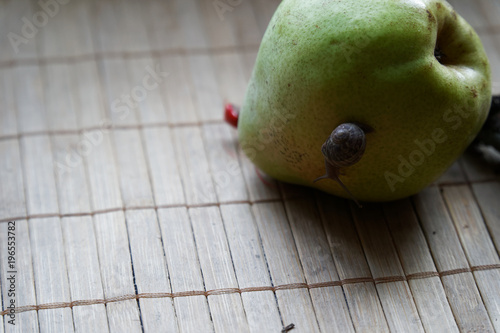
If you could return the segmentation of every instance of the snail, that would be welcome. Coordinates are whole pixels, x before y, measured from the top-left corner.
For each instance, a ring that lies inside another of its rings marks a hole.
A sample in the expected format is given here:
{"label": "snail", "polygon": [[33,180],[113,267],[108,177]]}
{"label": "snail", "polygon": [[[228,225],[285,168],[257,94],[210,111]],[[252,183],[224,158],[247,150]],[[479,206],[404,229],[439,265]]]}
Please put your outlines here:
{"label": "snail", "polygon": [[316,178],[313,182],[328,178],[337,182],[351,197],[360,208],[361,206],[357,200],[339,178],[340,169],[353,165],[361,159],[364,153],[366,146],[366,134],[374,130],[369,126],[357,123],[343,123],[334,129],[328,138],[323,144],[321,148],[322,153],[325,159],[325,167],[326,171],[325,175]]}

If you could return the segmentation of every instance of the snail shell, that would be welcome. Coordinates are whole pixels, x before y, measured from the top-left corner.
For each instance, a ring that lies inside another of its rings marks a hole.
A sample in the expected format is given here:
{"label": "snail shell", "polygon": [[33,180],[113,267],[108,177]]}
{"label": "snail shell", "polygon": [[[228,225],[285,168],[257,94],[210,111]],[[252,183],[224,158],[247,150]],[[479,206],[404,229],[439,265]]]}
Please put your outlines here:
{"label": "snail shell", "polygon": [[363,156],[366,146],[366,138],[365,133],[371,132],[374,129],[365,125],[350,123],[343,123],[334,129],[329,137],[322,146],[321,150],[325,160],[325,175],[317,178],[313,182],[328,178],[337,182],[349,195],[356,203],[360,208],[361,206],[355,197],[343,183],[339,177],[339,169],[350,166],[358,162]]}
{"label": "snail shell", "polygon": [[350,166],[358,162],[362,157],[366,147],[366,139],[364,131],[357,125],[353,123],[343,123],[334,129],[329,137],[322,146],[321,150],[326,160],[334,167],[341,168]]}

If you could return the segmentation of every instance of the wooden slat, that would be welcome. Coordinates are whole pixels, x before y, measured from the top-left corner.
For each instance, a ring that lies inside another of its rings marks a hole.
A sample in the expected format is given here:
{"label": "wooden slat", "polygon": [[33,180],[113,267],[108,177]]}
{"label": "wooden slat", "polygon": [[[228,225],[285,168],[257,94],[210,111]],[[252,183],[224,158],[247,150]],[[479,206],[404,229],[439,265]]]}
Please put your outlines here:
{"label": "wooden slat", "polygon": [[[334,263],[316,204],[313,197],[309,198],[291,199],[285,200],[285,205],[302,266],[307,283],[310,284],[335,281],[339,281],[338,274]],[[310,290],[311,297],[320,329],[324,332],[330,331],[347,332],[355,332],[353,327],[343,291],[341,286],[316,288]]]}
{"label": "wooden slat", "polygon": [[235,142],[231,133],[232,129],[226,124],[210,124],[202,126],[204,145],[207,151],[208,158],[212,177],[217,195],[218,202],[239,201],[248,201],[248,195],[244,179],[242,170],[239,164],[237,152],[235,146]]}
{"label": "wooden slat", "polygon": [[[68,275],[71,295],[72,300],[104,299],[97,248],[92,218],[88,216],[62,218],[61,222],[64,240]],[[55,166],[59,163],[65,167],[56,167],[56,180],[60,211],[61,214],[76,214],[87,213],[91,211],[88,185],[82,153],[78,148],[87,145],[91,147],[99,143],[99,132],[92,133],[81,135],[56,135],[52,137],[54,160]],[[78,306],[73,308],[73,319],[75,330],[79,331],[108,332],[108,326],[105,306],[101,304]]]}
{"label": "wooden slat", "polygon": [[137,123],[137,112],[132,95],[133,91],[137,87],[137,83],[129,81],[127,71],[127,62],[120,56],[115,58],[103,59],[98,63],[102,86],[105,92],[105,109],[107,112],[107,117],[111,120],[113,125],[133,125]]}
{"label": "wooden slat", "polygon": [[438,187],[428,187],[413,197],[415,204],[416,210],[432,254],[438,271],[445,271],[464,268],[468,268],[468,263],[451,220],[439,191]]}
{"label": "wooden slat", "polygon": [[[429,187],[414,197],[416,209],[430,249],[439,272],[468,269],[469,266],[454,226],[439,191],[436,187]],[[483,303],[472,274],[468,273],[457,273],[459,274],[446,275],[441,278],[447,297],[459,328],[462,332],[482,328],[487,331],[494,331],[485,307]]]}
{"label": "wooden slat", "polygon": [[[261,203],[253,206],[253,209],[262,240],[265,255],[268,263],[269,269],[272,279],[274,285],[281,285],[295,283],[306,283],[293,237],[282,203]],[[276,294],[282,317],[285,326],[290,323],[294,323],[296,327],[308,332],[320,332],[311,298],[307,289],[291,289],[289,290],[277,290]]]}
{"label": "wooden slat", "polygon": [[19,147],[19,142],[16,138],[9,140],[0,140],[0,154],[2,157],[0,160],[0,202],[2,203],[0,206],[0,219],[12,218],[17,217],[22,217],[26,216],[25,194],[23,190],[24,186],[22,167],[21,160],[21,155]]}
{"label": "wooden slat", "polygon": [[476,266],[492,264],[499,264],[500,260],[498,254],[495,249],[481,215],[479,208],[475,202],[469,187],[466,185],[452,186],[444,187],[443,194],[448,207],[458,235],[460,239],[466,255],[471,266]]}
{"label": "wooden slat", "polygon": [[[485,309],[484,301],[479,294],[478,288],[475,282],[474,277],[469,274],[459,274],[451,276],[443,277],[442,281],[457,322],[461,331],[465,331],[482,330],[486,332],[495,332],[494,326],[497,323],[492,323],[491,318]],[[462,315],[464,317],[457,318]]]}
{"label": "wooden slat", "polygon": [[260,30],[262,36],[266,30],[269,23],[281,0],[256,0],[251,2],[252,5],[256,14],[256,17]]}
{"label": "wooden slat", "polygon": [[85,158],[88,171],[88,176],[91,193],[91,205],[93,210],[101,210],[114,209],[122,207],[122,202],[118,180],[117,169],[115,165],[115,161],[108,131],[103,133],[102,143],[95,145],[89,154]]}
{"label": "wooden slat", "polygon": [[[151,209],[147,210],[133,210],[127,211],[126,216],[132,259],[134,270],[134,279],[138,293],[167,293],[171,292],[170,284],[168,276],[160,231],[155,211]],[[142,324],[145,331],[150,332],[178,332],[173,303],[172,298],[141,298],[139,302],[141,309]]]}
{"label": "wooden slat", "polygon": [[261,32],[256,17],[258,14],[256,15],[250,1],[242,1],[233,6],[233,11],[227,14],[228,20],[230,25],[230,29],[239,47],[254,47],[260,44],[261,38]]}
{"label": "wooden slat", "polygon": [[91,10],[94,15],[92,15],[91,23],[92,34],[94,38],[94,48],[96,52],[105,53],[116,53],[123,50],[124,44],[122,29],[120,22],[119,1],[94,1],[91,2],[92,6]]}
{"label": "wooden slat", "polygon": [[[481,213],[468,186],[465,185],[461,186],[455,186],[445,187],[444,192],[444,196],[456,229],[459,236],[466,255],[471,266],[494,265],[500,265],[500,258],[495,248],[482,218]],[[500,295],[500,269],[495,270],[477,271],[473,273],[478,287],[492,323],[496,330],[500,330],[500,299],[495,295]]]}
{"label": "wooden slat", "polygon": [[[10,40],[12,37],[17,38],[18,35],[22,37],[21,32],[19,31],[11,31],[10,32],[17,34],[15,35],[13,35],[8,33],[0,34],[0,44],[5,46],[0,49],[0,62],[8,62],[15,56],[16,52],[15,48]],[[11,26],[15,22],[10,15],[9,11],[13,5],[18,7],[21,1],[16,2],[0,2],[0,29],[3,31],[9,31],[9,26]],[[19,47],[16,51],[19,52]],[[19,46],[23,45],[21,42]]]}
{"label": "wooden slat", "polygon": [[223,116],[223,100],[220,95],[215,72],[211,55],[199,54],[187,54],[190,75],[194,91],[196,104],[195,105],[199,115],[200,121],[204,122],[212,120],[221,120]]}
{"label": "wooden slat", "polygon": [[176,153],[182,177],[186,199],[188,204],[199,204],[214,203],[217,201],[214,186],[212,180],[208,163],[199,127],[179,127],[173,129],[175,143]]}
{"label": "wooden slat", "polygon": [[35,12],[44,13],[45,15],[40,15],[39,17],[45,17],[45,24],[38,29],[37,37],[37,53],[40,58],[62,57],[67,56],[65,44],[65,25],[64,18],[67,6],[61,6],[58,2],[54,2],[53,5],[45,1],[41,3],[48,3],[45,10],[40,6],[40,3],[32,5]]}
{"label": "wooden slat", "polygon": [[[81,300],[103,299],[104,297],[97,246],[92,217],[88,216],[83,216],[79,217],[68,217],[62,218],[61,222],[65,246],[64,249],[66,256],[67,268],[71,297],[72,301]],[[95,304],[72,307],[75,331],[84,332],[107,332],[109,331],[105,304]]]}
{"label": "wooden slat", "polygon": [[[318,195],[318,201],[325,231],[327,236],[334,261],[338,272],[340,280],[354,279],[371,278],[371,273],[350,215],[350,211],[345,200],[322,194]],[[344,285],[344,291],[354,327],[356,331],[364,332],[383,331],[389,331],[388,324],[378,296],[377,291],[373,282],[360,282],[353,284],[348,284]]]}
{"label": "wooden slat", "polygon": [[[230,205],[221,205],[220,208],[229,246],[232,256],[234,268],[238,282],[239,288],[264,287],[271,287],[271,282],[258,231],[254,221],[249,204],[232,204]],[[248,320],[248,324],[251,332],[278,331],[282,328],[282,324],[274,293],[268,290],[264,291],[245,292],[241,294],[245,312]]]}
{"label": "wooden slat", "polygon": [[253,10],[249,2],[225,2],[225,6],[221,5],[221,2],[201,2],[203,17],[206,29],[207,38],[210,45],[213,49],[241,46],[256,46],[260,41],[260,31],[255,18]]}
{"label": "wooden slat", "polygon": [[63,21],[64,41],[64,55],[75,57],[94,53],[94,46],[91,33],[92,25],[92,7],[90,1],[81,2],[75,1],[60,6],[61,8],[60,15]]}
{"label": "wooden slat", "polygon": [[179,24],[180,18],[177,12],[177,1],[172,1],[152,0],[148,1],[142,2],[144,7],[142,20],[146,27],[150,44],[150,49],[154,51],[177,49],[183,44],[183,30],[181,25]]}
{"label": "wooden slat", "polygon": [[[212,49],[217,49],[235,47],[238,43],[232,31],[231,18],[234,18],[234,6],[227,4],[227,6],[220,10],[220,3],[205,1],[199,1],[200,8],[203,27],[206,34],[208,43]],[[223,10],[228,9],[227,11]]]}
{"label": "wooden slat", "polygon": [[177,10],[175,14],[178,16],[179,24],[183,32],[182,47],[184,49],[206,49],[208,46],[206,34],[202,22],[202,17],[199,0],[175,0],[176,8]]}
{"label": "wooden slat", "polygon": [[[424,235],[420,227],[416,216],[409,200],[405,199],[397,202],[385,204],[384,211],[400,260],[406,276],[414,276],[424,272],[437,272]],[[408,282],[424,328],[428,332],[458,332],[458,328],[439,277],[439,275],[422,279],[410,279]]]}
{"label": "wooden slat", "polygon": [[12,83],[12,72],[11,68],[0,68],[0,105],[2,105],[2,112],[0,112],[0,137],[16,135],[18,131],[17,130],[17,124],[15,104],[13,84]]}
{"label": "wooden slat", "polygon": [[167,127],[159,128],[144,128],[142,131],[148,164],[155,201],[157,206],[168,205],[176,205],[185,204],[184,191],[182,185],[179,168],[173,145],[172,135],[171,130]]}
{"label": "wooden slat", "polygon": [[485,221],[490,235],[495,245],[497,253],[500,253],[500,208],[498,204],[498,193],[500,193],[500,183],[496,182],[487,183],[473,184],[472,186],[474,194],[481,210],[482,215]]}
{"label": "wooden slat", "polygon": [[159,60],[159,65],[162,71],[168,73],[168,77],[166,77],[164,82],[160,85],[159,90],[163,98],[165,108],[167,109],[167,118],[168,122],[173,124],[186,123],[193,123],[199,120],[198,112],[195,107],[194,100],[194,90],[191,85],[190,80],[191,72],[190,74],[186,58],[178,55],[163,56]]}
{"label": "wooden slat", "polygon": [[99,77],[97,71],[97,63],[93,60],[87,61],[80,61],[73,64],[69,69],[71,77],[71,83],[74,96],[75,109],[77,114],[78,122],[80,128],[102,128],[111,123],[106,115],[109,105],[105,111],[102,89],[99,84]]}
{"label": "wooden slat", "polygon": [[[32,254],[28,224],[27,220],[17,220],[15,224],[16,250],[16,307],[18,307],[36,304],[35,281],[35,277],[33,273]],[[10,301],[7,290],[10,285],[6,283],[9,273],[7,253],[4,249],[7,249],[7,230],[8,223],[0,223],[0,246],[2,250],[0,253],[0,276],[2,280],[2,285],[3,309],[6,309]],[[4,316],[5,332],[39,332],[38,314],[35,310],[29,312],[17,313],[15,319],[15,325],[11,325],[6,322],[11,318]]]}
{"label": "wooden slat", "polygon": [[[119,25],[119,33],[122,38],[122,42],[121,49],[125,52],[131,53],[134,52],[138,53],[140,52],[144,53],[150,51],[150,46],[145,26],[142,21],[141,24],[137,24],[138,20],[140,22],[142,8],[143,6],[141,2],[130,0],[126,0],[124,1],[117,1],[113,3],[113,12],[118,16],[117,21]],[[115,39],[118,36],[114,35]]]}
{"label": "wooden slat", "polygon": [[[199,291],[204,291],[204,284],[196,248],[193,237],[192,230],[186,208],[171,208],[169,209],[158,209],[158,215],[165,254],[168,269],[170,273],[170,277],[172,292]],[[181,332],[214,332],[214,327],[211,319],[206,297],[202,295],[198,296],[180,297],[174,298],[174,302],[179,328]]]}
{"label": "wooden slat", "polygon": [[[98,250],[99,260],[104,296],[109,298],[135,294],[134,278],[133,274],[127,230],[124,213],[120,211],[109,213],[94,215],[94,225]],[[130,332],[142,332],[138,304],[135,299],[123,301],[108,303],[106,306],[109,328],[111,332],[125,331]]]}
{"label": "wooden slat", "polygon": [[[37,303],[42,304],[71,301],[67,271],[65,252],[61,227],[61,220],[56,216],[55,218],[47,218],[31,219],[29,222],[29,235],[31,243],[33,266]],[[72,319],[72,310],[68,307],[56,309],[44,309],[38,311],[39,325],[41,331],[51,331],[72,332],[74,329]]]}
{"label": "wooden slat", "polygon": [[145,207],[154,205],[154,199],[152,193],[148,171],[143,151],[139,130],[133,129],[124,130],[117,129],[113,130],[114,144],[117,158],[118,172],[120,180],[121,190],[124,207],[128,208],[133,207]]}
{"label": "wooden slat", "polygon": [[93,147],[93,142],[98,143],[102,133],[95,132],[84,135],[55,135],[51,137],[55,171],[59,208],[61,214],[89,213],[91,210],[88,184],[85,173],[85,166],[83,162],[84,157],[82,153],[85,151],[83,147]]}
{"label": "wooden slat", "polygon": [[162,86],[168,78],[168,72],[163,72],[157,59],[148,57],[136,59],[126,59],[129,81],[135,85],[130,92],[134,102],[137,106],[137,110],[141,124],[156,124],[161,123],[165,124],[167,121],[167,116],[160,92]]}
{"label": "wooden slat", "polygon": [[[211,290],[229,288],[239,288],[234,269],[222,221],[218,207],[189,208],[189,213],[192,223],[193,230],[205,287],[207,290]],[[242,303],[241,296],[237,293],[229,293],[231,294],[211,295],[208,296],[208,301],[215,330],[221,332],[230,327],[237,332],[250,332],[249,327]]]}
{"label": "wooden slat", "polygon": [[46,135],[41,136],[25,137],[21,138],[21,150],[24,174],[24,181],[26,188],[27,211],[29,215],[44,214],[58,214],[59,212],[56,188],[54,176],[54,168],[49,137]]}
{"label": "wooden slat", "polygon": [[[201,22],[203,18],[201,13],[199,1],[193,0],[178,0],[166,2],[159,0],[153,0],[141,3],[142,11],[137,9],[134,14],[140,14],[129,19],[130,23],[135,22],[140,18],[147,34],[148,39],[141,37],[145,40],[149,39],[149,48],[154,51],[196,49],[207,49],[207,42],[203,25]],[[140,27],[141,36],[144,36],[143,27]],[[133,45],[135,40],[131,39],[130,43]]]}
{"label": "wooden slat", "polygon": [[[394,276],[403,276],[404,272],[383,216],[380,205],[376,204],[365,204],[363,208],[353,208],[353,213],[355,222],[372,275],[375,279]],[[424,330],[408,285],[407,281],[396,281],[394,282],[380,283],[376,285],[377,289],[389,326],[392,331],[400,331],[423,332]]]}
{"label": "wooden slat", "polygon": [[58,64],[48,64],[41,67],[42,81],[44,96],[45,108],[47,113],[49,129],[52,130],[68,130],[73,131],[77,129],[77,122],[73,99],[74,90],[70,89],[70,80],[69,65],[64,63]]}
{"label": "wooden slat", "polygon": [[[33,59],[37,57],[37,38],[39,38],[39,30],[34,25],[35,30],[28,27],[23,30],[24,25],[29,25],[26,21],[33,23],[33,14],[39,11],[39,7],[33,2],[26,0],[12,1],[1,2],[0,19],[1,29],[6,33],[2,33],[0,37],[0,43],[3,47],[0,50],[0,61],[11,61],[15,59]],[[10,39],[14,40],[11,43]]]}
{"label": "wooden slat", "polygon": [[[26,212],[24,193],[23,179],[18,139],[0,141],[0,150],[2,158],[0,164],[0,203],[0,217],[4,219],[25,216]],[[26,220],[16,220],[15,225],[15,251],[16,291],[15,301],[17,306],[36,304],[33,270],[31,259],[31,251],[29,233]],[[1,222],[0,227],[0,275],[4,309],[10,304],[11,295],[9,295],[10,284],[7,279],[11,276],[8,272],[13,269],[9,268],[8,251],[8,222]],[[3,317],[5,324],[5,332],[38,332],[38,317],[35,311],[31,313],[18,313],[15,317],[14,325],[7,323],[14,318],[7,316]],[[0,322],[3,328],[4,323]]]}
{"label": "wooden slat", "polygon": [[245,78],[242,59],[239,52],[231,51],[213,55],[212,57],[219,87],[220,93],[223,99],[237,105],[242,105],[247,85]]}
{"label": "wooden slat", "polygon": [[12,70],[12,76],[14,79],[14,89],[16,104],[18,128],[19,132],[23,133],[26,132],[43,131],[48,129],[46,110],[45,111],[39,67],[35,65],[14,67]]}
{"label": "wooden slat", "polygon": [[[260,40],[260,33],[250,3],[241,2],[237,3],[226,3],[225,9],[220,9],[216,2],[202,2],[204,10],[204,19],[209,42],[212,48],[219,48],[249,45],[256,46]],[[246,82],[242,71],[241,56],[225,52],[224,55],[213,55],[216,72],[219,78],[220,93],[225,100],[241,106],[246,88]]]}

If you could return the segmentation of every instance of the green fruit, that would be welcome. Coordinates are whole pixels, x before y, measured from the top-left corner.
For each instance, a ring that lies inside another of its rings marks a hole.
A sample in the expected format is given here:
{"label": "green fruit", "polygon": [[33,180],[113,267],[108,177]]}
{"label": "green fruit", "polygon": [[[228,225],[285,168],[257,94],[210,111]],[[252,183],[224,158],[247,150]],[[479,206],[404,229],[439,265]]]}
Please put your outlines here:
{"label": "green fruit", "polygon": [[238,125],[239,139],[243,150],[261,170],[278,180],[314,187],[339,196],[350,197],[337,181],[330,179],[312,182],[325,173],[325,159],[320,148],[334,129],[344,123],[358,123],[371,130],[366,133],[366,149],[357,163],[337,169],[339,178],[356,198],[365,201],[387,201],[409,196],[418,192],[439,177],[460,155],[477,134],[486,118],[491,100],[491,85],[489,63],[477,33],[444,1],[410,0],[306,0],[284,0],[275,13],[263,38],[241,112]]}

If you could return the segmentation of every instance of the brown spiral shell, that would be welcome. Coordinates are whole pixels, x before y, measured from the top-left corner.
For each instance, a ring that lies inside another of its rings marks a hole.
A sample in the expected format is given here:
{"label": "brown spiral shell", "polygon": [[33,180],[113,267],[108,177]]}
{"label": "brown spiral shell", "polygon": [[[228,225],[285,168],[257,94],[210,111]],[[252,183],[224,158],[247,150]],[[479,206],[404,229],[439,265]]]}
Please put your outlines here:
{"label": "brown spiral shell", "polygon": [[364,131],[357,125],[353,123],[343,123],[334,129],[329,137],[322,146],[321,150],[326,160],[334,167],[341,168],[351,166],[360,160],[365,150],[366,144],[366,139]]}

